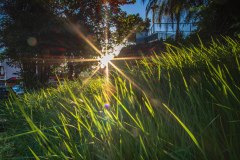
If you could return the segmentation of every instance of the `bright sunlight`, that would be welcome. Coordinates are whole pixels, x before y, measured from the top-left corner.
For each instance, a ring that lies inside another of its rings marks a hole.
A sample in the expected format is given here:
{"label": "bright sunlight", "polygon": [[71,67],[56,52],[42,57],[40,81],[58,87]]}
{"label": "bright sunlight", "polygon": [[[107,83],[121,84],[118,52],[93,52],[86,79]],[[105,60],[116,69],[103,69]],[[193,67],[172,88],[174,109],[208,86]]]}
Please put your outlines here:
{"label": "bright sunlight", "polygon": [[99,61],[100,59],[101,67],[102,68],[104,68],[110,61],[114,59],[114,55],[112,54],[106,54],[108,55],[104,55],[98,58]]}

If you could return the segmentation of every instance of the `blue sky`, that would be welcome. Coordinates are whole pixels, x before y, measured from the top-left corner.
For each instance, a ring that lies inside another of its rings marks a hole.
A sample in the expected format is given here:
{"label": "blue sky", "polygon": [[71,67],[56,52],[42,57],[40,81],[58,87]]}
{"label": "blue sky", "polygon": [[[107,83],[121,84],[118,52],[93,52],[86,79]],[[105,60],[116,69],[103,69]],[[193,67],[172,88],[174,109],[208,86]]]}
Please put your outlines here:
{"label": "blue sky", "polygon": [[[146,9],[147,1],[143,4],[141,0],[137,0],[135,4],[130,4],[121,6],[121,8],[122,10],[127,12],[129,14],[135,14],[139,13],[142,18],[145,19],[146,17]],[[151,19],[152,19],[152,15],[151,11],[148,15],[148,18]]]}
{"label": "blue sky", "polygon": [[143,6],[143,2],[142,4],[141,0],[136,0],[138,1],[134,4],[129,4],[121,6],[121,8],[122,10],[127,12],[129,14],[135,14],[139,13],[141,17],[143,17],[145,20],[145,12],[146,14],[145,10],[146,2]]}

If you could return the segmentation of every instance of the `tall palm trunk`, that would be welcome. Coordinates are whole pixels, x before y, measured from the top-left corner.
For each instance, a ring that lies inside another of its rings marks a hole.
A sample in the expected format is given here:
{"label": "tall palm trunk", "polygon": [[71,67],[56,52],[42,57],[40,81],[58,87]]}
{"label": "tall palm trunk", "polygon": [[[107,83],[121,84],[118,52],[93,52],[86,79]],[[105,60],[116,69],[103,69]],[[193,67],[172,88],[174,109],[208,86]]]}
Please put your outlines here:
{"label": "tall palm trunk", "polygon": [[177,26],[176,31],[176,37],[175,38],[177,42],[179,39],[179,35],[180,29],[179,31],[180,25],[180,10],[176,15]]}

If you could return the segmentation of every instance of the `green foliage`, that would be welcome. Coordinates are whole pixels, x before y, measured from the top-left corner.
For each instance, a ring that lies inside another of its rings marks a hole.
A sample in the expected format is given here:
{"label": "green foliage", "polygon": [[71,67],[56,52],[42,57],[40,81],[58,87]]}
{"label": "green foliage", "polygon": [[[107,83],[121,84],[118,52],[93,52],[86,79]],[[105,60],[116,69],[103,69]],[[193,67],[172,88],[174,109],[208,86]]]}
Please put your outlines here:
{"label": "green foliage", "polygon": [[[139,33],[144,29],[148,29],[150,25],[150,19],[147,18],[144,22],[142,18],[139,14],[127,15],[127,13],[125,12],[120,12],[120,13],[117,20],[116,27],[117,31],[115,36],[117,37],[117,42],[120,43],[126,38],[128,38],[130,42],[131,41],[136,41],[135,37],[135,33]],[[129,38],[129,34],[133,34],[130,36]]]}
{"label": "green foliage", "polygon": [[[61,45],[56,43],[49,34],[53,35],[54,33],[53,29],[60,30],[61,26],[57,20],[54,13],[54,8],[48,7],[49,3],[42,1],[18,1],[12,0],[10,1],[1,1],[1,13],[4,17],[1,23],[1,30],[0,35],[2,36],[1,41],[1,48],[4,48],[4,52],[1,54],[1,58],[4,59],[6,58],[10,60],[10,64],[15,66],[21,68],[21,75],[26,82],[30,80],[33,84],[27,83],[23,84],[27,87],[37,87],[32,85],[34,84],[43,83],[47,81],[49,77],[50,67],[52,62],[48,60],[56,55],[59,56],[59,53],[56,52],[56,48],[61,48]],[[59,61],[54,64],[59,66]],[[49,59],[45,58],[48,57]]]}
{"label": "green foliage", "polygon": [[176,42],[174,38],[172,37],[174,36],[170,36],[166,38],[165,43],[172,44],[175,42]]}
{"label": "green foliage", "polygon": [[197,7],[193,8],[193,10],[197,11],[194,17],[196,25],[198,26],[197,31],[199,34],[204,33],[202,34],[215,35],[219,35],[219,34],[231,36],[235,34],[236,38],[239,31],[238,23],[240,18],[240,15],[238,9],[238,2],[237,0],[227,1],[219,0],[215,0],[217,1],[209,1],[209,2]]}
{"label": "green foliage", "polygon": [[[2,158],[5,157],[9,156],[9,157],[13,156],[14,152],[14,144],[15,146],[14,142],[15,144],[14,140],[6,140],[2,142],[0,148],[0,159],[4,159]],[[8,136],[6,133],[0,133],[0,139],[2,139]]]}

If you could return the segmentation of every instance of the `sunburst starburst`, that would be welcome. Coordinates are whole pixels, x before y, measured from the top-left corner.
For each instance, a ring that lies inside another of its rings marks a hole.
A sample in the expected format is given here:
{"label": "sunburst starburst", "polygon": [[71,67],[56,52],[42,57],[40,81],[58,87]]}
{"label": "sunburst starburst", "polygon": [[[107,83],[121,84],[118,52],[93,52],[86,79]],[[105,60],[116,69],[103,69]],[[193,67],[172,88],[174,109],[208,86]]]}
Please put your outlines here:
{"label": "sunburst starburst", "polygon": [[100,61],[101,65],[102,68],[106,66],[110,61],[114,59],[114,55],[112,54],[108,54],[104,56],[103,56],[97,59]]}

